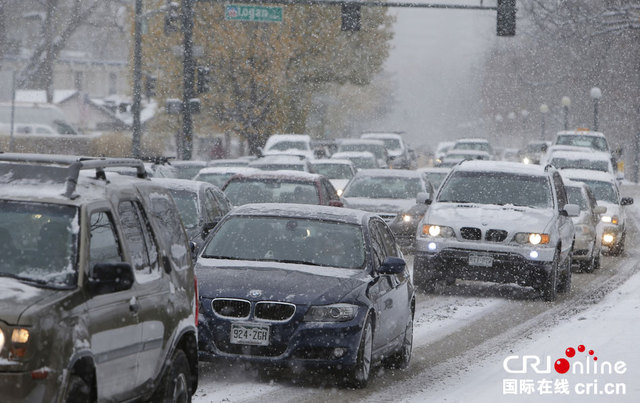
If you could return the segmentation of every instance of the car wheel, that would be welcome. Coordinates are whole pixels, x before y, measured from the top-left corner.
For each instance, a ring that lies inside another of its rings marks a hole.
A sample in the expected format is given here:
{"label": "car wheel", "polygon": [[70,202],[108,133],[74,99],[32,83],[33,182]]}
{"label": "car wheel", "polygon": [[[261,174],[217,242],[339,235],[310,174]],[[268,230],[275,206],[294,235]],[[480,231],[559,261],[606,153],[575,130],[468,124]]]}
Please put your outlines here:
{"label": "car wheel", "polygon": [[184,403],[191,402],[191,395],[190,391],[191,379],[191,374],[188,360],[186,354],[181,350],[176,350],[159,387],[154,396],[151,400],[155,402],[176,403]]}
{"label": "car wheel", "polygon": [[413,338],[413,315],[411,315],[405,329],[404,335],[403,342],[399,350],[390,357],[385,361],[385,367],[392,369],[404,369],[408,368],[410,361],[412,352]]}
{"label": "car wheel", "polygon": [[543,283],[540,291],[544,300],[547,301],[554,301],[557,297],[558,278],[559,260],[559,251],[556,251],[551,267],[551,271]]}
{"label": "car wheel", "polygon": [[612,248],[611,255],[615,256],[619,256],[620,255],[624,252],[625,244],[626,233],[624,231],[620,237],[620,241]]}
{"label": "car wheel", "polygon": [[360,389],[366,387],[369,379],[372,361],[372,354],[373,336],[371,320],[368,315],[364,325],[357,353],[356,362],[354,366],[346,370],[344,376],[345,385],[352,388]]}
{"label": "car wheel", "polygon": [[94,401],[91,391],[91,387],[89,385],[84,379],[77,375],[71,375],[69,380],[69,384],[67,388],[66,398],[63,400],[67,403],[77,403],[90,402]]}
{"label": "car wheel", "polygon": [[566,267],[562,276],[562,280],[558,282],[557,291],[561,293],[568,293],[571,288],[572,277],[571,266],[571,255],[569,255]]}
{"label": "car wheel", "polygon": [[591,256],[591,257],[592,258],[585,262],[585,261],[580,262],[580,269],[582,272],[591,273],[596,269],[596,261],[597,259],[599,265],[599,252],[595,249],[595,245],[594,245]]}

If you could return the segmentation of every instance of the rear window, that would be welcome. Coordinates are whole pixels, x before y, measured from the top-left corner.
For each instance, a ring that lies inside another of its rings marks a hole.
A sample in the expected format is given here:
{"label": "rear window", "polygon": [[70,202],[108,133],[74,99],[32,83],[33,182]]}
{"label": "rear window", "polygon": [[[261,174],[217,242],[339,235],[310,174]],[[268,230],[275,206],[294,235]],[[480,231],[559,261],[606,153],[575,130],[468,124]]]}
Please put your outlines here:
{"label": "rear window", "polygon": [[227,197],[233,205],[237,206],[252,203],[290,203],[313,204],[320,204],[319,195],[315,183],[309,182],[278,180],[250,179],[243,179],[231,180],[226,186],[224,190]]}

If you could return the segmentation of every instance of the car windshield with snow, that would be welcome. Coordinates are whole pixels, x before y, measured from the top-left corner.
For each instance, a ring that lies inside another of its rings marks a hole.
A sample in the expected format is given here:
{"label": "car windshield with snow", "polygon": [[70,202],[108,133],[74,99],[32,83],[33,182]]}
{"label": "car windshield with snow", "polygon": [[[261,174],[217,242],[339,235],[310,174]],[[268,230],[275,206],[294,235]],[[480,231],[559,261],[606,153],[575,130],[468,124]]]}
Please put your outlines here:
{"label": "car windshield with snow", "polygon": [[442,185],[417,228],[414,273],[416,285],[432,291],[441,281],[452,285],[458,279],[516,283],[534,287],[548,300],[555,300],[557,291],[566,292],[571,285],[571,261],[574,233],[573,224],[569,216],[578,216],[579,207],[568,203],[565,189],[559,173],[552,168],[506,162],[466,161],[455,167]]}
{"label": "car windshield with snow", "polygon": [[381,362],[391,368],[406,368],[410,360],[413,334],[414,293],[408,270],[389,229],[381,219],[372,214],[360,211],[320,206],[254,204],[238,208],[229,214],[212,234],[198,259],[197,270],[202,308],[199,329],[200,358],[206,360],[228,358],[273,365],[296,365],[306,369],[333,368],[337,382],[353,387],[366,387],[373,363]]}

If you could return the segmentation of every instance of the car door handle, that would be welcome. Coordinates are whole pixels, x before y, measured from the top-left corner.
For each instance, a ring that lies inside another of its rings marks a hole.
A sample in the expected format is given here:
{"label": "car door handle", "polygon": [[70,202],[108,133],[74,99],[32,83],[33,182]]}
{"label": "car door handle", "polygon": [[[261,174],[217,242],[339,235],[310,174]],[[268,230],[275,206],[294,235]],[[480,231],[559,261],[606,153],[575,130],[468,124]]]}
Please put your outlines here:
{"label": "car door handle", "polygon": [[139,310],[139,305],[136,298],[134,297],[133,296],[129,302],[129,308],[132,313],[137,314],[137,313]]}

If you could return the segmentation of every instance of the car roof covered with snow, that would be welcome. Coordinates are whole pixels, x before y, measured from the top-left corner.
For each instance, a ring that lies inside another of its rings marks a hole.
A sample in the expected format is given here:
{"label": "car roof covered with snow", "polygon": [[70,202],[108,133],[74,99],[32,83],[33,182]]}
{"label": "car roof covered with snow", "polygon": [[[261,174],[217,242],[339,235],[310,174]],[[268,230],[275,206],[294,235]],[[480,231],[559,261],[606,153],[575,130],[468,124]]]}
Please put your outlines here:
{"label": "car roof covered with snow", "polygon": [[152,178],[151,181],[160,185],[167,188],[174,190],[183,190],[192,192],[196,193],[203,187],[212,187],[214,186],[206,182],[187,179],[167,178]]}
{"label": "car roof covered with snow", "polygon": [[227,173],[236,174],[247,174],[259,172],[265,172],[258,169],[246,166],[211,166],[207,167],[201,169],[198,173],[198,175],[213,174],[229,174]]}
{"label": "car roof covered with snow", "polygon": [[610,161],[610,156],[607,152],[589,151],[583,151],[586,149],[583,147],[581,151],[577,151],[569,150],[571,151],[559,150],[552,153],[551,159],[558,158],[564,158],[570,160],[584,159],[592,161]]}
{"label": "car roof covered with snow", "polygon": [[356,173],[356,177],[361,177],[365,176],[372,177],[391,177],[414,178],[423,178],[421,173],[417,171],[413,170],[395,169],[361,169]]}
{"label": "car roof covered with snow", "polygon": [[451,171],[451,168],[447,167],[421,167],[423,168],[419,168],[415,171],[425,173],[447,173]]}
{"label": "car roof covered with snow", "polygon": [[318,174],[292,170],[279,170],[277,171],[259,171],[252,173],[248,173],[244,174],[240,173],[233,177],[232,179],[242,178],[263,179],[269,180],[270,179],[279,179],[301,181],[315,181],[319,180],[322,176]]}
{"label": "car roof covered with snow", "polygon": [[559,131],[556,136],[557,137],[565,135],[578,135],[585,136],[600,137],[605,138],[606,136],[602,132],[586,130],[569,130],[565,131]]}
{"label": "car roof covered with snow", "polygon": [[329,158],[331,159],[321,159],[313,160],[311,161],[312,165],[346,165],[353,166],[353,162],[347,159]]}
{"label": "car roof covered with snow", "polygon": [[229,214],[229,216],[247,215],[278,216],[285,217],[306,218],[320,220],[325,220],[338,221],[353,224],[360,224],[366,219],[375,215],[374,213],[341,207],[335,207],[319,205],[301,204],[289,203],[285,204],[273,203],[263,203],[259,204],[247,204],[234,208]]}
{"label": "car roof covered with snow", "polygon": [[343,152],[339,152],[332,154],[331,159],[337,159],[358,158],[368,158],[376,160],[375,159],[375,155],[372,153],[368,151],[347,151]]}
{"label": "car roof covered with snow", "polygon": [[[544,167],[534,164],[526,164],[515,162],[495,161],[469,160],[462,162],[452,169],[459,171],[473,171],[492,172],[511,173],[519,175],[536,176],[546,176],[547,173]],[[551,170],[556,170],[553,168],[548,168]]]}

